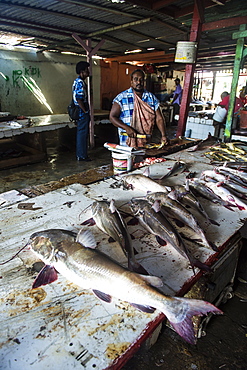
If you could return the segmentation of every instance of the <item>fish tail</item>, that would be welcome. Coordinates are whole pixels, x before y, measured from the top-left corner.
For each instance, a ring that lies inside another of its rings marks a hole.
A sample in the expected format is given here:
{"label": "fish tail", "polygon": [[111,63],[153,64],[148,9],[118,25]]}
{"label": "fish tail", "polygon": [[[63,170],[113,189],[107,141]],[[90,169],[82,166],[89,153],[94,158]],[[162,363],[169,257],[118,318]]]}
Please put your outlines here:
{"label": "fish tail", "polygon": [[178,334],[186,341],[191,344],[196,344],[196,336],[191,318],[194,316],[201,316],[209,313],[216,314],[222,314],[223,312],[219,309],[210,303],[205,301],[201,300],[182,298],[177,298],[173,298],[173,311],[166,312],[165,314],[171,325]]}
{"label": "fish tail", "polygon": [[211,268],[204,263],[199,261],[200,260],[194,259],[193,261],[193,265],[194,267],[198,267],[200,269],[204,271],[211,272],[212,270]]}
{"label": "fish tail", "polygon": [[211,224],[218,226],[220,226],[220,224],[214,220],[209,218],[210,219],[208,219]]}

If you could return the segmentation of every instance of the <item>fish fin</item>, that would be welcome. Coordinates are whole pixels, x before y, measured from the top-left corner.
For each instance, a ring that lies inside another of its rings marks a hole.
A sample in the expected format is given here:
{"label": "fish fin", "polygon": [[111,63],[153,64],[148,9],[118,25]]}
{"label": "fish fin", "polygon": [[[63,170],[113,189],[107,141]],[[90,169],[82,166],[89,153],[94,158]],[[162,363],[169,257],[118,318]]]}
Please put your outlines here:
{"label": "fish fin", "polygon": [[142,175],[143,175],[147,177],[151,176],[150,175],[150,171],[149,167],[145,167],[147,168],[143,171]]}
{"label": "fish fin", "polygon": [[88,230],[86,230],[80,229],[76,237],[76,242],[77,242],[83,245],[84,247],[94,249],[97,247],[97,244],[95,240],[94,235]]}
{"label": "fish fin", "polygon": [[174,221],[178,227],[182,227],[181,228],[185,226],[185,223],[182,221],[178,219],[174,218]]}
{"label": "fish fin", "polygon": [[86,220],[80,225],[82,225],[85,226],[83,225],[94,226],[96,224],[93,218],[90,218]]}
{"label": "fish fin", "polygon": [[161,287],[163,286],[163,282],[162,281],[159,277],[147,275],[141,275],[142,279],[146,281],[148,284],[153,286],[154,287]]}
{"label": "fish fin", "polygon": [[105,293],[98,290],[92,290],[93,292],[97,297],[98,298],[103,301],[109,303],[111,303],[112,299],[113,298],[109,295]]}
{"label": "fish fin", "polygon": [[233,211],[234,213],[234,209],[230,208],[235,206],[234,205],[230,205],[227,204],[223,205],[223,206],[229,210]]}
{"label": "fish fin", "polygon": [[156,213],[160,211],[161,209],[160,200],[155,200],[152,206],[153,209]]}
{"label": "fish fin", "polygon": [[213,250],[217,252],[218,252],[218,248],[217,247],[213,242],[209,241],[208,243]]}
{"label": "fish fin", "polygon": [[182,298],[175,297],[174,300],[173,311],[164,312],[171,325],[178,334],[186,341],[191,344],[196,344],[196,338],[192,320],[190,319],[196,315],[200,316],[204,315],[208,313],[217,314],[223,314],[223,312],[219,309],[210,303],[205,301],[201,300]]}
{"label": "fish fin", "polygon": [[127,225],[129,225],[133,226],[139,224],[139,222],[137,218],[136,217],[132,217],[127,223]]}
{"label": "fish fin", "polygon": [[36,278],[32,286],[33,290],[35,288],[41,287],[40,286],[49,284],[57,280],[58,277],[57,272],[54,267],[49,265],[45,265],[39,273]]}
{"label": "fish fin", "polygon": [[139,310],[146,313],[153,313],[155,310],[156,309],[150,306],[141,305],[133,303],[130,303],[130,305]]}
{"label": "fish fin", "polygon": [[168,196],[170,199],[178,201],[178,196],[176,191],[175,190],[171,190],[171,192],[169,192]]}
{"label": "fish fin", "polygon": [[134,272],[140,274],[148,275],[148,273],[146,269],[140,264],[136,261],[133,261],[133,258],[128,257],[128,268],[129,270]]}
{"label": "fish fin", "polygon": [[194,260],[193,261],[193,265],[194,267],[198,267],[200,269],[204,271],[210,272],[212,271],[211,267],[210,267],[196,259]]}
{"label": "fish fin", "polygon": [[155,236],[158,243],[162,246],[166,246],[167,244],[167,242],[163,239],[161,238],[157,235]]}
{"label": "fish fin", "polygon": [[111,213],[112,213],[116,212],[116,208],[114,199],[113,198],[110,202],[109,208]]}
{"label": "fish fin", "polygon": [[111,237],[109,237],[108,240],[109,243],[112,243],[116,241]]}
{"label": "fish fin", "polygon": [[212,219],[207,219],[209,220],[211,224],[218,226],[220,226],[220,224],[214,220]]}

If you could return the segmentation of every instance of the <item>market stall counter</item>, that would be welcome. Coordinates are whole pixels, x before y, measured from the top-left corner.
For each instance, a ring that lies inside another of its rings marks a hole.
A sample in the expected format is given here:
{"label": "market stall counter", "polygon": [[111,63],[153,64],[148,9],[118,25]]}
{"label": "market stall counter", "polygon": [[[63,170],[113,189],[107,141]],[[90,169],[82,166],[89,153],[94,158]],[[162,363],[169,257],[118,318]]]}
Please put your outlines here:
{"label": "market stall counter", "polygon": [[[50,131],[59,130],[64,137],[66,134],[62,133],[62,129],[75,129],[76,127],[75,123],[70,121],[68,114],[55,114],[53,115],[47,115],[27,117],[12,118],[11,120],[1,121],[0,124],[0,169],[18,166],[24,164],[36,163],[45,160],[47,157],[47,151],[46,147],[45,134]],[[94,112],[94,116],[95,124],[104,124],[109,122],[109,111],[96,109]]]}
{"label": "market stall counter", "polygon": [[[151,313],[144,313],[126,302],[113,297],[111,303],[99,299],[89,290],[82,289],[61,274],[53,283],[33,289],[32,285],[43,265],[31,250],[23,250],[19,255],[1,267],[1,278],[0,282],[1,296],[0,316],[1,330],[0,338],[1,348],[0,361],[2,368],[15,370],[44,368],[107,369],[120,369],[166,318],[158,309]],[[190,262],[174,249],[169,242],[162,245],[158,243],[154,235],[150,234],[139,224],[127,222],[133,218],[130,211],[129,203],[131,199],[146,196],[146,191],[132,187],[127,189],[121,185],[122,176],[110,176],[109,178],[85,185],[75,183],[38,196],[23,200],[1,208],[0,213],[1,243],[0,258],[1,262],[11,259],[28,241],[32,233],[48,229],[63,229],[76,233],[80,230],[90,230],[96,240],[98,250],[106,254],[125,267],[128,265],[127,257],[116,241],[109,242],[109,236],[104,233],[94,224],[86,222],[92,218],[92,202],[115,199],[115,205],[125,216],[135,251],[136,260],[149,274],[159,277],[164,285],[158,289],[164,294],[171,296],[189,296],[193,298],[206,299],[213,303],[217,302],[220,295],[232,281],[241,245],[240,227],[244,224],[247,214],[246,210],[235,207],[231,209],[200,199],[210,218],[216,222],[211,223],[199,214],[197,218],[209,242],[214,243],[217,251],[199,242],[185,241],[191,252],[203,263],[210,267],[211,272],[205,272],[196,267],[192,268]],[[152,167],[150,172],[154,178],[168,172],[178,160],[184,161],[190,171],[198,173],[206,169],[211,169],[210,161],[200,153],[183,151],[167,156],[165,161]],[[183,172],[166,180],[165,185],[184,184],[186,174]],[[142,174],[145,168],[141,168],[128,174]],[[181,233],[186,233],[186,228],[180,225]],[[192,289],[204,279],[200,288]],[[213,284],[216,289],[210,289]]]}

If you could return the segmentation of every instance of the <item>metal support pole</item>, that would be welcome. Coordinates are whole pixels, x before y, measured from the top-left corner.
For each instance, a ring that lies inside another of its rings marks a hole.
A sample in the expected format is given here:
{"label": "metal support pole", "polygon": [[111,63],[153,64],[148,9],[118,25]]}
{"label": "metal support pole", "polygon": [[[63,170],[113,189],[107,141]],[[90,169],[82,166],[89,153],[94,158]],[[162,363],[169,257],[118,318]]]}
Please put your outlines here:
{"label": "metal support pole", "polygon": [[[231,132],[233,119],[235,102],[236,94],[237,87],[239,78],[239,74],[241,66],[241,62],[243,57],[244,45],[244,37],[240,37],[237,41],[236,50],[234,65],[233,77],[231,87],[230,97],[229,102],[229,106],[226,121],[226,125],[224,135],[224,141],[227,142],[231,140]],[[244,31],[246,29],[246,25],[241,25],[240,27],[240,31]]]}

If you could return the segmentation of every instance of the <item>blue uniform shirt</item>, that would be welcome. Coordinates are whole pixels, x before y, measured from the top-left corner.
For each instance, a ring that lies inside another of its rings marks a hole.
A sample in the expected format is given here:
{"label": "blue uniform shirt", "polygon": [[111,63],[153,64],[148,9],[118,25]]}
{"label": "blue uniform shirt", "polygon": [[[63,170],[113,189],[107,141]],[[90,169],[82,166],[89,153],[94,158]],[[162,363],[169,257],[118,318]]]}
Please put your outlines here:
{"label": "blue uniform shirt", "polygon": [[[75,105],[79,106],[77,99],[78,99],[82,100],[84,104],[86,109],[88,110],[88,98],[87,87],[86,83],[82,80],[80,76],[78,76],[74,81],[72,88],[72,92],[74,103]],[[84,114],[85,114],[81,108],[80,109],[80,118],[84,116]]]}

